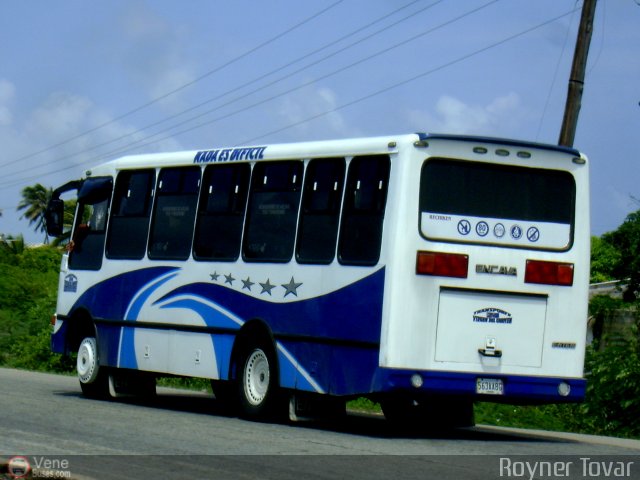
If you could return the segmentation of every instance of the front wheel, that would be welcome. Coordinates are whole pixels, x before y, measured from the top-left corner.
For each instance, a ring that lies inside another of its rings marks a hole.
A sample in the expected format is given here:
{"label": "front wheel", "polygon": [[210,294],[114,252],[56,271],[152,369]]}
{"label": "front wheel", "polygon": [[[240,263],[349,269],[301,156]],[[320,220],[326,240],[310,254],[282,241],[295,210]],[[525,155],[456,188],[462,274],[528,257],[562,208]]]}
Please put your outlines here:
{"label": "front wheel", "polygon": [[239,358],[238,364],[240,368],[237,380],[237,390],[241,416],[252,419],[261,419],[271,416],[277,412],[279,394],[278,389],[278,375],[275,355],[272,348],[264,345],[254,345],[245,348]]}
{"label": "front wheel", "polygon": [[103,367],[100,367],[98,354],[97,343],[95,337],[85,337],[81,342],[78,350],[76,367],[81,389],[84,395],[91,398],[109,398],[109,381],[108,374]]}

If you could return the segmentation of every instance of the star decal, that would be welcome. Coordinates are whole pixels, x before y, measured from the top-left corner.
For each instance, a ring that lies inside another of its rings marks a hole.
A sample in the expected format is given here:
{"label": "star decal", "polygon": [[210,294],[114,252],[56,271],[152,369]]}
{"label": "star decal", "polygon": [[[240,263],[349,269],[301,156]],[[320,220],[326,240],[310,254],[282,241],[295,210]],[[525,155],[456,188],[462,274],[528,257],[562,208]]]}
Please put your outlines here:
{"label": "star decal", "polygon": [[245,280],[241,280],[243,284],[242,290],[243,289],[247,289],[247,290],[251,291],[251,287],[255,284],[255,282],[251,282],[250,277],[246,277],[248,278]]}
{"label": "star decal", "polygon": [[285,297],[290,294],[292,294],[297,297],[297,289],[303,284],[301,283],[296,283],[293,276],[291,279],[289,283],[287,284],[281,284],[282,287],[286,289],[284,296]]}
{"label": "star decal", "polygon": [[260,293],[268,293],[271,297],[271,291],[274,287],[275,289],[275,285],[270,284],[270,280],[268,278],[266,282],[267,283],[260,283],[262,290]]}
{"label": "star decal", "polygon": [[210,276],[212,281],[217,281],[220,276],[221,275],[216,272],[212,273],[214,274],[210,274]]}
{"label": "star decal", "polygon": [[226,275],[224,275],[225,279],[225,284],[233,285],[233,283],[236,279],[233,277],[232,276],[231,272],[230,274]]}

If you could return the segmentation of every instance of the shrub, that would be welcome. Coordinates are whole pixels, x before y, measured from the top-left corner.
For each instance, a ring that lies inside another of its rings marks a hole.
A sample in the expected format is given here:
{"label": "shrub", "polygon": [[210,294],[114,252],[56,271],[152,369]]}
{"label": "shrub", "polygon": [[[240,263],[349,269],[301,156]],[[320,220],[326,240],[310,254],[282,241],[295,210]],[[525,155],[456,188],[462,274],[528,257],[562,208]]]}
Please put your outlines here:
{"label": "shrub", "polygon": [[[537,406],[515,406],[495,404],[479,404],[476,408],[476,419],[477,423],[516,427],[569,431],[592,434],[636,438],[640,438],[640,342],[638,336],[638,327],[637,322],[625,335],[612,338],[596,336],[594,343],[587,348],[585,362],[585,376],[588,380],[585,401],[580,404],[564,404]],[[590,306],[590,314],[597,319],[605,319],[622,305],[621,301],[605,297],[594,297]]]}
{"label": "shrub", "polygon": [[588,380],[586,402],[579,407],[581,415],[577,417],[577,426],[582,430],[597,434],[631,437],[640,437],[640,361],[638,335],[638,329],[636,324],[627,337],[610,343],[603,349],[590,348],[587,353],[585,369]]}

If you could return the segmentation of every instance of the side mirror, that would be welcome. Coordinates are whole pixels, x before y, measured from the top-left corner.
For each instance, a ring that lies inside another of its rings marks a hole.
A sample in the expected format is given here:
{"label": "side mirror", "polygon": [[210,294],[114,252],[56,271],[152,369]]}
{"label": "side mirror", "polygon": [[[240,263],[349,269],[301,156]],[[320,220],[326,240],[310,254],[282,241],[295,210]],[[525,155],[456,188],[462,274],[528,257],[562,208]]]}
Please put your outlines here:
{"label": "side mirror", "polygon": [[49,202],[45,214],[45,220],[48,236],[58,237],[63,234],[64,211],[64,201],[59,198],[52,198]]}

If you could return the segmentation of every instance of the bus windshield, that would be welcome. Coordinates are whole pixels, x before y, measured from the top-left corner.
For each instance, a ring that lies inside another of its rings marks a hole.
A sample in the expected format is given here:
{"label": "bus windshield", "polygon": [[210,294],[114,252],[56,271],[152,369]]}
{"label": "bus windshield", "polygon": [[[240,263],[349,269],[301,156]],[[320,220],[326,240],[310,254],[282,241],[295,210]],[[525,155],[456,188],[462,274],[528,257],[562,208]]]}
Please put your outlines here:
{"label": "bus windshield", "polygon": [[572,175],[565,171],[536,168],[530,168],[488,163],[481,163],[435,158],[424,163],[421,173],[420,206],[422,235],[429,239],[491,244],[501,244],[506,246],[556,250],[565,250],[571,247],[575,199],[575,182]]}

